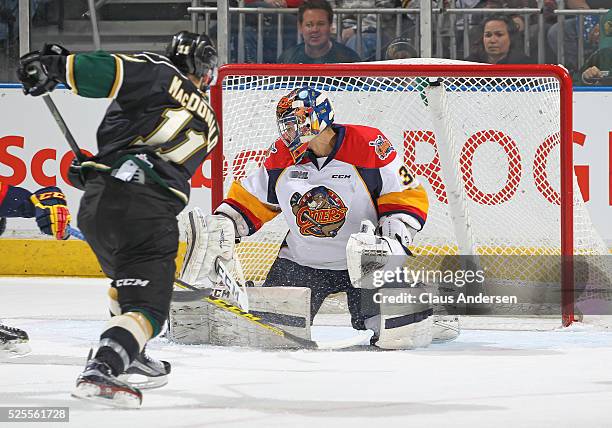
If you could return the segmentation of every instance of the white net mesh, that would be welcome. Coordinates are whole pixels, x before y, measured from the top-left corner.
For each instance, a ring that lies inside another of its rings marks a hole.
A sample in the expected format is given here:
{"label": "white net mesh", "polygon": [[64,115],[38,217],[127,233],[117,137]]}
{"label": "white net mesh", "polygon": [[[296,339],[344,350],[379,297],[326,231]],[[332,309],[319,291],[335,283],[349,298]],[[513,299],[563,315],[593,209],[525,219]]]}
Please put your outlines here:
{"label": "white net mesh", "polygon": [[[428,190],[430,205],[426,226],[417,236],[412,249],[415,254],[456,254],[459,248],[471,247],[478,255],[559,255],[561,251],[560,194],[560,84],[556,77],[529,77],[529,72],[513,77],[461,77],[462,66],[458,64],[452,76],[440,77],[434,86],[424,77],[376,77],[358,76],[360,65],[351,65],[355,77],[285,76],[274,75],[274,67],[269,67],[267,76],[228,76],[223,81],[223,114],[224,192],[232,181],[247,176],[264,161],[266,151],[278,137],[274,109],[280,97],[298,86],[309,85],[327,93],[334,107],[336,123],[369,125],[381,129]],[[247,278],[260,283],[264,278],[288,229],[281,215],[239,245],[238,254]],[[576,254],[607,254],[605,246],[593,227],[574,178],[574,246]],[[524,257],[518,266],[503,268],[505,278],[530,278],[538,268],[536,259]],[[444,155],[453,165],[453,171],[443,171]],[[448,197],[456,198],[454,211]]]}

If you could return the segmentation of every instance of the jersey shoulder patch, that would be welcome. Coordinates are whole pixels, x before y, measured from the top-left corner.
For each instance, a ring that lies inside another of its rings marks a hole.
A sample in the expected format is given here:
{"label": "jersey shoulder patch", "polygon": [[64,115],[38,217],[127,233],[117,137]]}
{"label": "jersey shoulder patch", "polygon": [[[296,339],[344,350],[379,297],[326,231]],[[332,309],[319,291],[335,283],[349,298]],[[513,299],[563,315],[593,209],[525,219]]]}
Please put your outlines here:
{"label": "jersey shoulder patch", "polygon": [[264,167],[268,170],[277,169],[282,169],[294,165],[293,159],[288,149],[282,140],[280,138],[270,147],[268,157],[264,163]]}
{"label": "jersey shoulder patch", "polygon": [[335,158],[338,160],[343,161],[362,168],[380,168],[392,162],[397,155],[396,150],[386,136],[379,129],[371,127],[359,125],[344,125],[345,129],[344,139],[342,145]]}

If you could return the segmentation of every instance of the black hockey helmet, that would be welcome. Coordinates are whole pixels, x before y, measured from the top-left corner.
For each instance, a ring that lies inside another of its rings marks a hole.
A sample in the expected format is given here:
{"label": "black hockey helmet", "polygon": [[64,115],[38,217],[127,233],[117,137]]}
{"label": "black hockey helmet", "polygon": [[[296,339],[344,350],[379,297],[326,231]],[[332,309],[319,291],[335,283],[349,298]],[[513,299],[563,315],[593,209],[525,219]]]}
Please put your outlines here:
{"label": "black hockey helmet", "polygon": [[203,86],[207,86],[213,82],[216,77],[218,60],[217,56],[217,52],[212,41],[206,33],[198,34],[186,31],[180,31],[173,36],[166,50],[166,55],[177,68],[184,73],[194,75],[198,77],[204,77]]}

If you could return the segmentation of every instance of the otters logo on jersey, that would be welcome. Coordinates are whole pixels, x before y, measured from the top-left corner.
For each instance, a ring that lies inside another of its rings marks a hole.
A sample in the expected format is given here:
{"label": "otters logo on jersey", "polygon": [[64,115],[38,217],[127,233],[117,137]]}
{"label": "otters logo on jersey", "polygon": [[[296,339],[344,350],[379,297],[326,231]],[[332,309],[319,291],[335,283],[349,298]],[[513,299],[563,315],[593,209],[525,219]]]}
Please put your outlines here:
{"label": "otters logo on jersey", "polygon": [[301,195],[296,191],[292,196],[290,202],[292,211],[296,218],[296,222],[302,235],[325,238],[326,237],[335,237],[345,222],[348,209],[340,197],[332,190],[324,186],[318,186]]}
{"label": "otters logo on jersey", "polygon": [[371,146],[374,147],[376,154],[381,160],[385,160],[391,153],[395,151],[395,149],[387,138],[379,134],[376,139],[367,143]]}

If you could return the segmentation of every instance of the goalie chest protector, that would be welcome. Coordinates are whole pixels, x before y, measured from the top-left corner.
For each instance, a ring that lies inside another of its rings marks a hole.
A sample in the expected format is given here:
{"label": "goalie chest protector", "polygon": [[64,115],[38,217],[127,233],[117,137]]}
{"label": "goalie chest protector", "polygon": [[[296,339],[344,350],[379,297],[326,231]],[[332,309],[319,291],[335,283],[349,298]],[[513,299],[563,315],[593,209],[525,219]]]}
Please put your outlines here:
{"label": "goalie chest protector", "polygon": [[[286,147],[280,139],[276,142],[262,168],[241,182],[243,188],[260,201],[281,210],[290,229],[280,251],[280,256],[309,267],[336,270],[346,270],[346,245],[350,235],[359,232],[361,221],[368,218],[376,225],[380,215],[396,212],[406,212],[424,223],[427,210],[427,200],[424,189],[407,170],[393,146],[380,130],[371,127],[354,125],[333,125],[337,137],[332,153],[326,158],[315,158],[311,151],[298,165],[294,164]],[[257,212],[248,207],[249,215],[257,216]],[[243,204],[238,201],[238,205],[246,207],[246,199]]]}

